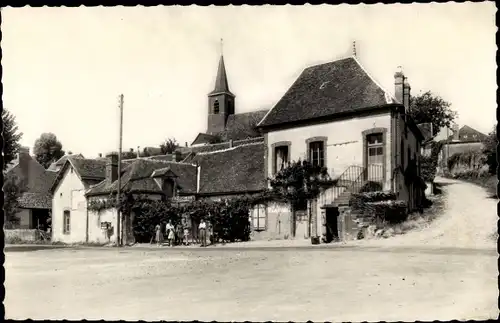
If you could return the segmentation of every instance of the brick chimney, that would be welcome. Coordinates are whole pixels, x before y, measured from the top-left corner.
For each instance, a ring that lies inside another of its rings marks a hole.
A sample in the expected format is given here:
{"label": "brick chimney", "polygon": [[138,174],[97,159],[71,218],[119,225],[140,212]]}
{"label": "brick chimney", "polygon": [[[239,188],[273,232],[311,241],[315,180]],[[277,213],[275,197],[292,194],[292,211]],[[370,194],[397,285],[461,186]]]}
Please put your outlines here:
{"label": "brick chimney", "polygon": [[403,103],[405,107],[405,112],[407,112],[407,114],[410,110],[410,95],[411,87],[408,81],[408,78],[405,77],[404,79],[403,88]]}
{"label": "brick chimney", "polygon": [[404,102],[403,94],[404,80],[404,75],[400,66],[399,69],[394,75],[395,81],[395,98],[398,102],[403,104]]}
{"label": "brick chimney", "polygon": [[107,160],[106,167],[106,179],[110,181],[111,183],[117,180],[118,178],[118,154],[115,152],[106,155]]}
{"label": "brick chimney", "polygon": [[32,159],[29,152],[29,148],[27,147],[20,147],[18,151],[18,157],[17,157],[22,176],[24,180],[28,180],[29,176],[29,164]]}

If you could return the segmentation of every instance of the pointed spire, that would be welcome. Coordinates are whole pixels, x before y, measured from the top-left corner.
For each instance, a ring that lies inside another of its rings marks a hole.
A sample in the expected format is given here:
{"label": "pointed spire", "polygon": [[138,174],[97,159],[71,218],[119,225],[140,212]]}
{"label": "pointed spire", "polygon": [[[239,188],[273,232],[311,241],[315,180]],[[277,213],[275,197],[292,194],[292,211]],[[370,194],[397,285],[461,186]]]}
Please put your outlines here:
{"label": "pointed spire", "polygon": [[232,94],[229,89],[226,70],[225,67],[223,53],[222,54],[223,46],[223,40],[221,39],[220,47],[221,53],[217,73],[214,90],[210,94],[225,92],[226,93]]}

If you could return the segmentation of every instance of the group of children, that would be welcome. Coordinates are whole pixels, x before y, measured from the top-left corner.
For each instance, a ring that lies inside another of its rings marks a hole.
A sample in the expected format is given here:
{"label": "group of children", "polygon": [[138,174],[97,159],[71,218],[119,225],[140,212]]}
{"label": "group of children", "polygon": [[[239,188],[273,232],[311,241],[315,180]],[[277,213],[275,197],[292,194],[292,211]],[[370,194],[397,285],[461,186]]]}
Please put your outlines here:
{"label": "group of children", "polygon": [[[179,226],[176,231],[176,228],[169,219],[165,227],[165,234],[166,232],[168,246],[173,246],[177,243],[187,245],[189,245],[189,230],[186,226],[181,233]],[[198,227],[199,232],[198,236],[202,247],[205,247],[207,244],[207,226],[204,220],[202,219]],[[158,246],[162,245],[164,237],[161,228],[161,224],[157,224],[155,228],[155,239]]]}

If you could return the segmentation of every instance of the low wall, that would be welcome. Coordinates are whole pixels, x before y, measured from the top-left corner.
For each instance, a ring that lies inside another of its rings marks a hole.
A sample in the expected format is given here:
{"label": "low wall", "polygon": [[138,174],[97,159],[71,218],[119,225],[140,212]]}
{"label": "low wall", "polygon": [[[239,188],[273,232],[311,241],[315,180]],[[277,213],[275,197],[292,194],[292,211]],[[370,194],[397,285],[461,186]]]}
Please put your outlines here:
{"label": "low wall", "polygon": [[5,241],[7,243],[9,243],[9,241],[13,241],[17,240],[30,242],[40,240],[40,235],[36,229],[4,229]]}

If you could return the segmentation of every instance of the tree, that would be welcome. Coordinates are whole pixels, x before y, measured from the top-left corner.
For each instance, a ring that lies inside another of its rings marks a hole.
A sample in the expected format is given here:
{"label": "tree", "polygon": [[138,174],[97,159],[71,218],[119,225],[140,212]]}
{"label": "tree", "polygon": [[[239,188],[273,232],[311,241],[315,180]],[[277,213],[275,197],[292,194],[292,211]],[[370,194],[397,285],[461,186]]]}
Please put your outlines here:
{"label": "tree", "polygon": [[4,223],[6,228],[11,228],[18,224],[20,220],[17,216],[19,209],[19,204],[18,200],[19,198],[25,190],[24,185],[18,177],[14,175],[6,176],[3,188],[4,194]]}
{"label": "tree", "polygon": [[433,135],[437,134],[442,127],[451,127],[452,124],[458,113],[450,109],[451,104],[440,97],[435,95],[430,90],[417,96],[412,96],[410,114],[416,123],[416,124],[425,123],[432,123]]}
{"label": "tree", "polygon": [[180,146],[174,138],[170,138],[166,140],[160,145],[160,149],[161,148],[163,154],[171,154],[175,152],[175,150]]}
{"label": "tree", "polygon": [[484,145],[483,152],[486,157],[486,162],[489,167],[489,172],[492,174],[496,174],[498,164],[497,161],[497,136],[496,125],[486,138],[483,143]]}
{"label": "tree", "polygon": [[19,131],[16,120],[14,115],[13,115],[5,109],[2,112],[3,137],[4,143],[3,151],[4,155],[4,161],[3,170],[5,170],[8,164],[9,164],[15,159],[17,154],[20,147],[20,141],[23,135],[23,133]]}
{"label": "tree", "polygon": [[34,152],[36,160],[43,166],[47,168],[54,162],[61,158],[66,153],[62,149],[62,144],[57,138],[55,134],[51,133],[44,133],[35,141],[34,148]]}

